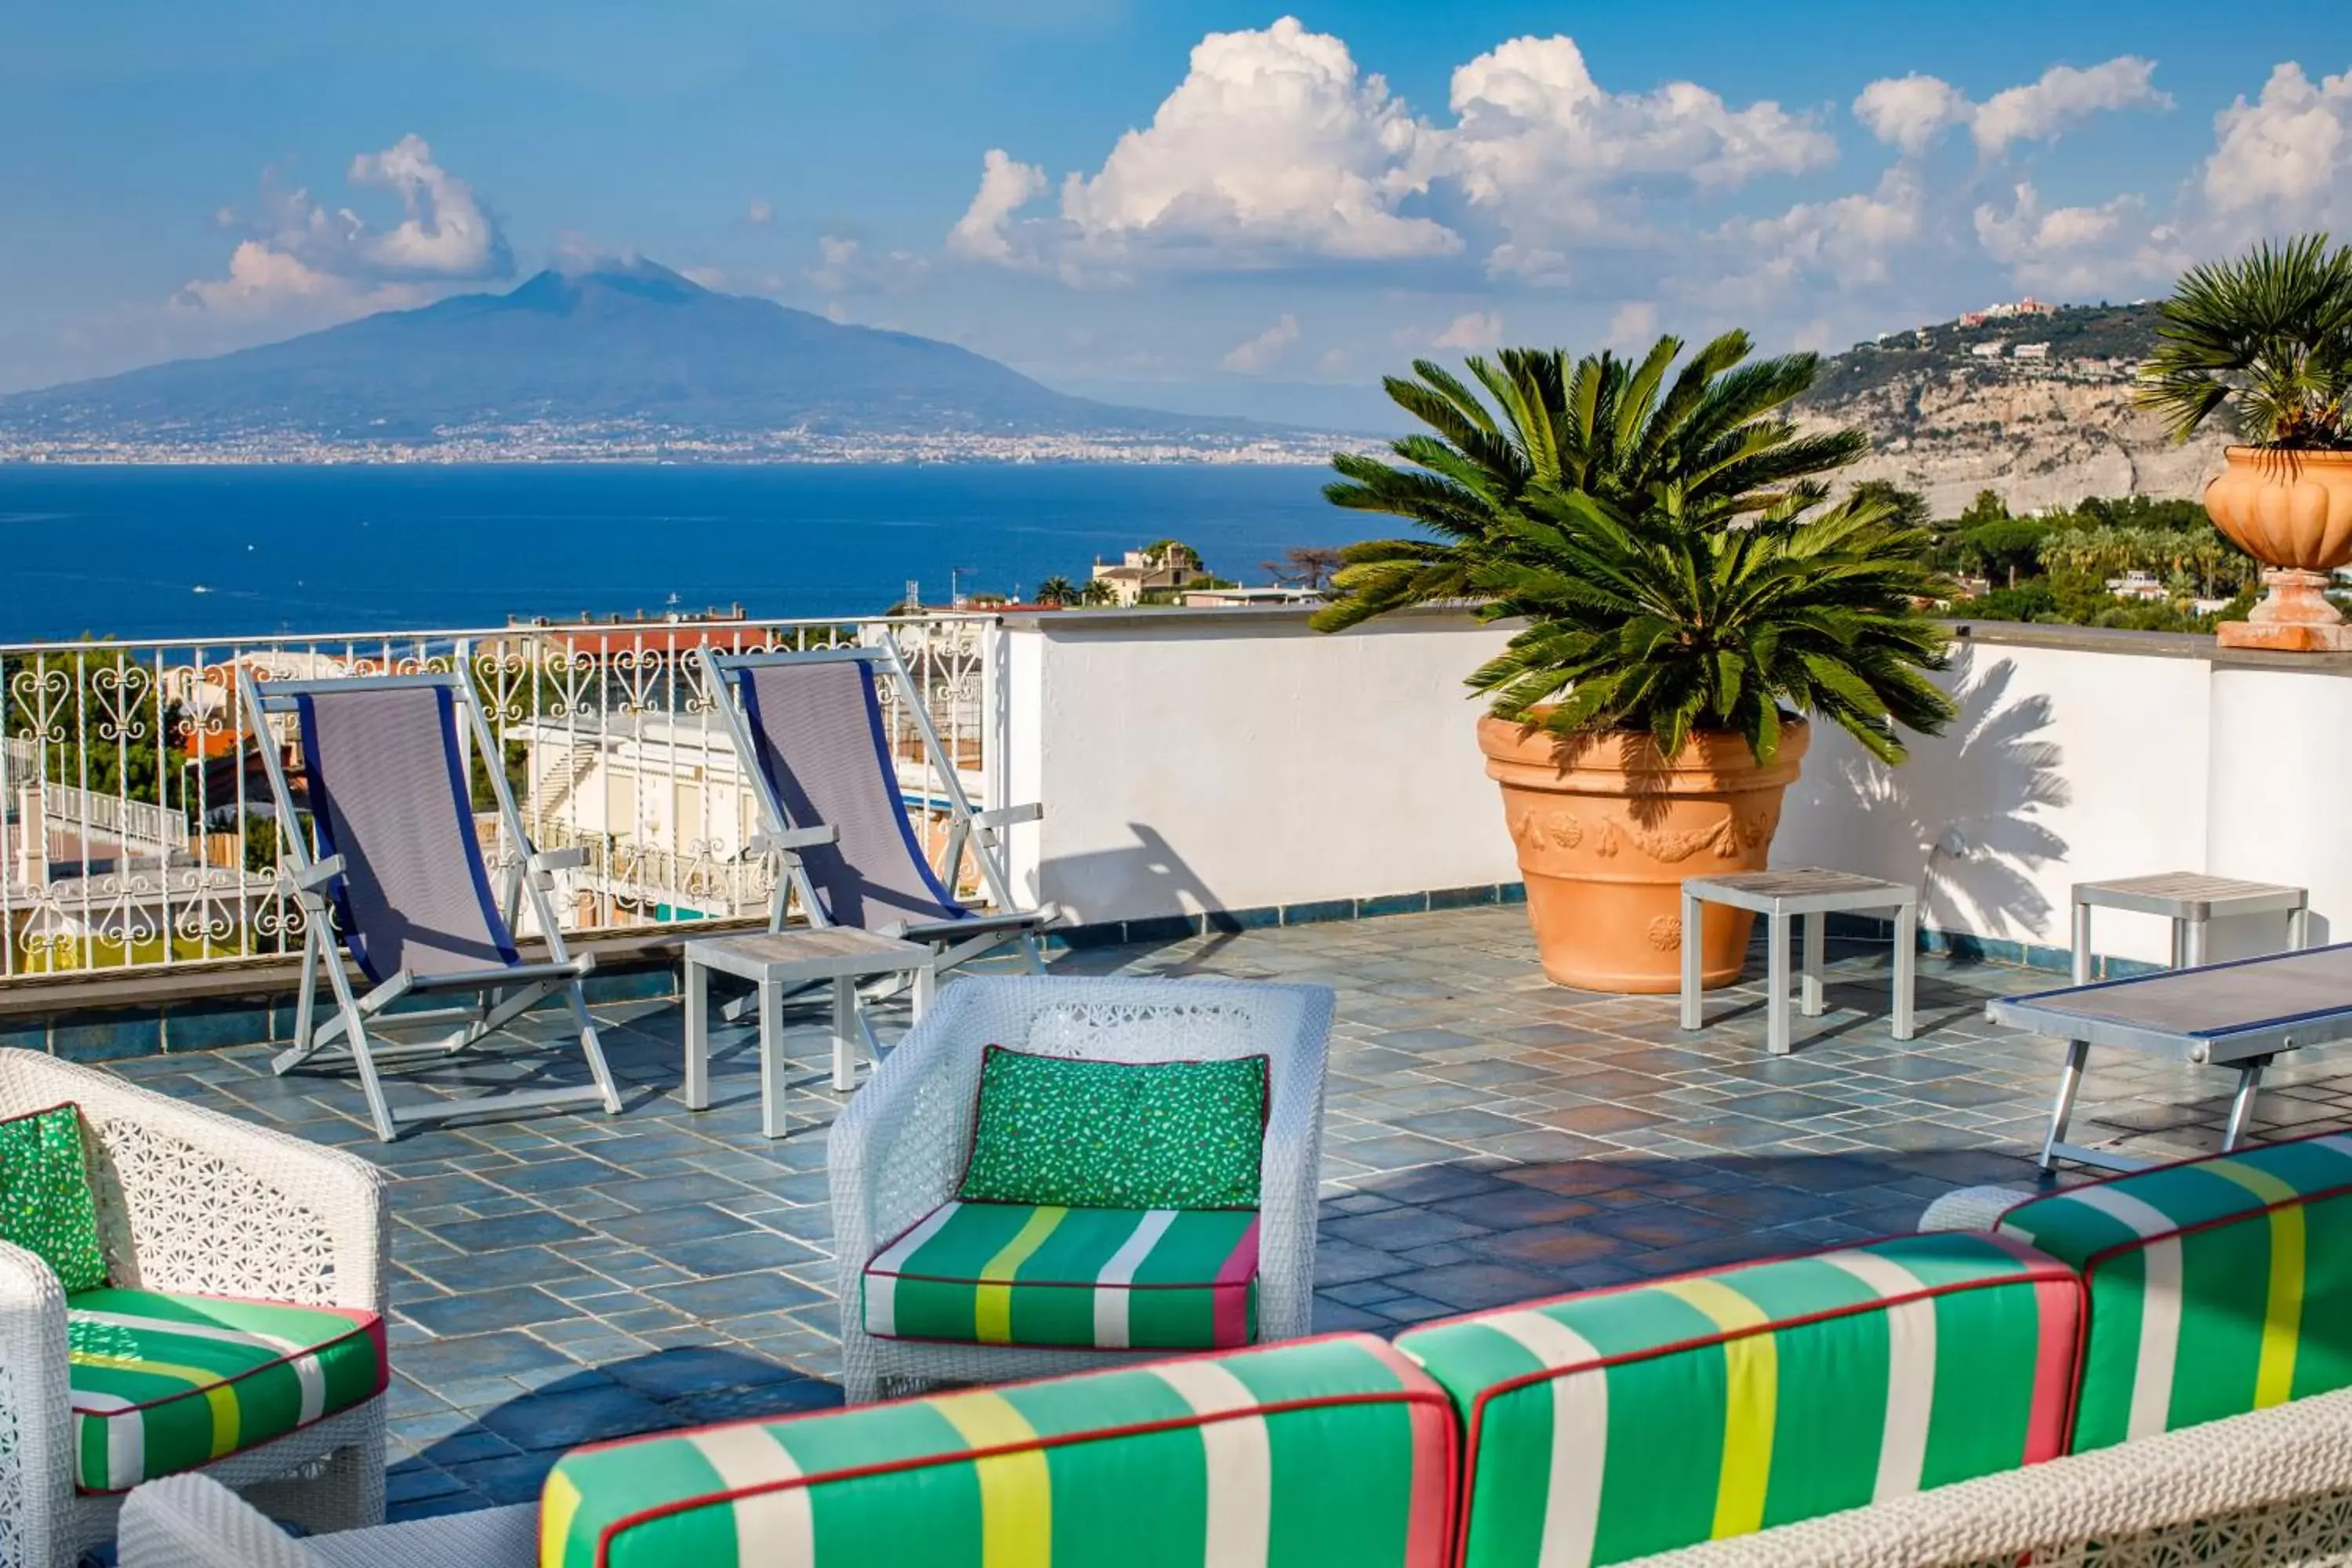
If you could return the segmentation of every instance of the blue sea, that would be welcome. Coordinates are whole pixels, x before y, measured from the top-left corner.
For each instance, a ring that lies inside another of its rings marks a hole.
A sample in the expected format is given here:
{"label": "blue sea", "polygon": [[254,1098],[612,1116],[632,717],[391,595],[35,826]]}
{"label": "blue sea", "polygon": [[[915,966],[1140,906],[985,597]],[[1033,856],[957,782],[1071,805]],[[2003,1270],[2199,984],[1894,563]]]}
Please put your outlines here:
{"label": "blue sea", "polygon": [[1329,470],[1305,467],[972,465],[802,467],[67,467],[0,465],[0,642],[75,637],[217,638],[269,634],[497,626],[512,615],[562,617],[738,604],[759,616],[872,615],[900,600],[912,581],[927,604],[945,604],[951,589],[1024,594],[1049,574],[1084,582],[1092,561],[1168,536],[1193,544],[1214,572],[1255,584],[1289,547],[1337,545],[1384,531],[1379,520],[1335,510],[1319,496]]}

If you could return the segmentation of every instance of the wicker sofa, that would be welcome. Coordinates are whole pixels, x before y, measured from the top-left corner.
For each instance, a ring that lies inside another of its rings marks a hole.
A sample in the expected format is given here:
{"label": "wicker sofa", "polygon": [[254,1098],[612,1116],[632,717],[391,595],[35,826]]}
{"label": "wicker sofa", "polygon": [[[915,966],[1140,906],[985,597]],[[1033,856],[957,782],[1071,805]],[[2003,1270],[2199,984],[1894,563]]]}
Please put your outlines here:
{"label": "wicker sofa", "polygon": [[[389,1228],[383,1178],[369,1163],[136,1088],[111,1075],[26,1050],[0,1049],[0,1118],[12,1118],[69,1103],[79,1106],[92,1143],[100,1235],[111,1284],[121,1289],[383,1313]],[[76,1423],[69,1390],[68,1303],[56,1273],[31,1252],[0,1242],[0,1568],[70,1568],[88,1549],[113,1538],[121,1497],[77,1487]],[[381,1522],[384,1507],[384,1400],[381,1394],[272,1441],[241,1448],[204,1467],[205,1473],[254,1497],[268,1513],[320,1531],[347,1531]]]}
{"label": "wicker sofa", "polygon": [[[1349,1334],[591,1447],[562,1461],[537,1510],[548,1568],[646,1568],[679,1562],[802,1568],[890,1560],[1016,1561],[1148,1568],[1161,1563],[1396,1563],[1429,1568],[1640,1563],[1650,1568],[1960,1568],[2352,1563],[2352,1138],[2270,1145],[2047,1195],[1971,1192],[1937,1208],[1973,1226],[1479,1313],[1409,1331],[1391,1347]],[[142,1487],[125,1515],[123,1568],[428,1568],[531,1563],[529,1509],[290,1542],[203,1476]]]}

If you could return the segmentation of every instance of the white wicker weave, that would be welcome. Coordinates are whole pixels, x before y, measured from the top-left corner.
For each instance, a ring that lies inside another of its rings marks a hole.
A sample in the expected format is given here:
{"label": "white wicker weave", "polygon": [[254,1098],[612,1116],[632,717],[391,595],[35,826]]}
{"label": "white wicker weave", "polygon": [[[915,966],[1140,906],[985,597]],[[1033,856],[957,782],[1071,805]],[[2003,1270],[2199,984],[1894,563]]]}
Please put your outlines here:
{"label": "white wicker weave", "polygon": [[1644,1568],[2180,1568],[2196,1564],[2352,1564],[2352,1390],[2346,1390],[1788,1526],[1639,1560]]}
{"label": "white wicker weave", "polygon": [[442,1516],[296,1540],[231,1491],[200,1473],[165,1478],[136,1489],[123,1509],[119,1542],[121,1568],[531,1568],[537,1561],[537,1504],[524,1504]]}
{"label": "white wicker weave", "polygon": [[[100,1237],[113,1282],[123,1287],[385,1310],[389,1225],[384,1179],[368,1162],[139,1089],[106,1073],[25,1050],[0,1049],[0,1119],[73,1101],[93,1131]],[[73,1485],[64,1300],[53,1271],[27,1252],[0,1244],[0,1568],[68,1568],[85,1550],[112,1538],[121,1499],[79,1495]],[[383,1401],[380,1398],[275,1442],[206,1467],[206,1473],[251,1492],[258,1505],[312,1529],[346,1529],[382,1521],[383,1507]]]}
{"label": "white wicker weave", "polygon": [[1152,1359],[1166,1352],[1052,1350],[877,1340],[861,1327],[862,1268],[893,1238],[955,1194],[969,1151],[983,1049],[992,1043],[1033,1052],[1129,1062],[1269,1057],[1269,1112],[1263,1156],[1258,1310],[1261,1338],[1276,1342],[1310,1331],[1327,1042],[1333,996],[1325,987],[1204,981],[976,976],[954,982],[887,1058],[831,1129],[827,1152],[839,1267],[845,1395],[855,1404],[943,1382],[992,1383]]}
{"label": "white wicker weave", "polygon": [[1916,1224],[1919,1232],[1991,1229],[2002,1214],[2036,1195],[2035,1189],[1979,1184],[1941,1194],[1930,1204]]}

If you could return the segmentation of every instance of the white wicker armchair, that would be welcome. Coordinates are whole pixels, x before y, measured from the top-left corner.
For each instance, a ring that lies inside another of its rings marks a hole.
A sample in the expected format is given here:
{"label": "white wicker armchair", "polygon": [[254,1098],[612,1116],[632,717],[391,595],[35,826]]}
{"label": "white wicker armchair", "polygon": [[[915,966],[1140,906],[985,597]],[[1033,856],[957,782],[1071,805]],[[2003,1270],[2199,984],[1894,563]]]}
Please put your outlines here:
{"label": "white wicker armchair", "polygon": [[1327,1042],[1333,997],[1324,987],[1206,981],[976,976],[953,983],[885,1061],[832,1128],[827,1151],[839,1269],[845,1395],[856,1404],[941,1382],[990,1383],[1075,1371],[1094,1365],[1164,1359],[1166,1352],[1086,1351],[883,1340],[862,1329],[862,1270],[887,1243],[955,1194],[970,1148],[983,1049],[992,1043],[1038,1053],[1127,1062],[1269,1057],[1270,1095],[1261,1175],[1259,1334],[1271,1342],[1310,1331]]}
{"label": "white wicker armchair", "polygon": [[[0,1119],[74,1101],[93,1131],[100,1235],[113,1283],[126,1287],[384,1310],[389,1227],[383,1177],[370,1163],[136,1088],[111,1075],[26,1050],[0,1049]],[[65,1300],[55,1274],[29,1252],[0,1243],[0,1568],[69,1568],[86,1550],[113,1538],[121,1500],[74,1490]],[[250,1495],[264,1510],[319,1531],[379,1523],[384,1510],[384,1401],[380,1397],[265,1446],[205,1466],[205,1473]]]}

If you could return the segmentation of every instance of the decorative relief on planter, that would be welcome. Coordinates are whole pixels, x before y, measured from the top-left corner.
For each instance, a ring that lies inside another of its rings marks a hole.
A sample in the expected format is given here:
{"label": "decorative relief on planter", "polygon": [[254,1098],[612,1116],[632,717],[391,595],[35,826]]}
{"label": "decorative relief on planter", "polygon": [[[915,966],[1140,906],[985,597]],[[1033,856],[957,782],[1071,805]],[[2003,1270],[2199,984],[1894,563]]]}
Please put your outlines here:
{"label": "decorative relief on planter", "polygon": [[1652,947],[1661,952],[1678,951],[1681,943],[1681,927],[1678,916],[1660,916],[1653,919],[1647,929],[1647,937]]}
{"label": "decorative relief on planter", "polygon": [[1638,852],[1662,864],[1678,864],[1709,849],[1718,859],[1732,860],[1769,843],[1777,824],[1777,810],[1769,808],[1745,814],[1728,813],[1715,825],[1670,832],[1647,828],[1638,825],[1623,826],[1605,816],[1590,826],[1573,812],[1529,809],[1516,816],[1507,825],[1514,840],[1526,848],[1575,849],[1591,838],[1593,854],[1613,858],[1628,840]]}

